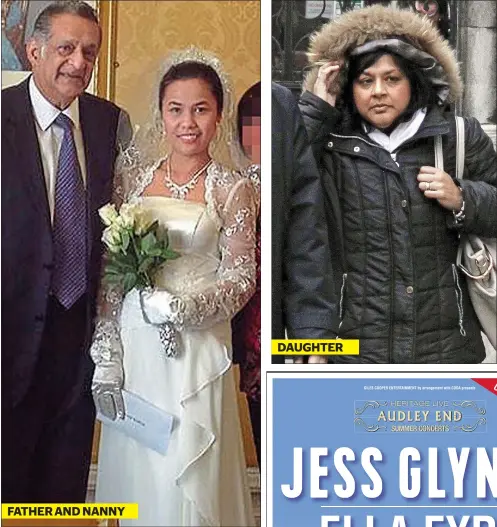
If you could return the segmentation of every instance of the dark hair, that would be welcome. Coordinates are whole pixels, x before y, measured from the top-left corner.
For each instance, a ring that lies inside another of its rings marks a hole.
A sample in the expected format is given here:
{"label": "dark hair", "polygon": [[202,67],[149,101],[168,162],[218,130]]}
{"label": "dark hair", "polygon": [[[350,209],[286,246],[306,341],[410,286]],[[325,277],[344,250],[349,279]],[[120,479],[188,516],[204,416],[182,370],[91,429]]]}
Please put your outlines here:
{"label": "dark hair", "polygon": [[242,129],[244,118],[249,117],[261,117],[261,89],[260,82],[257,82],[248,89],[243,95],[238,103],[237,112],[237,125],[239,141],[241,142],[242,134]]}
{"label": "dark hair", "polygon": [[66,14],[78,16],[94,23],[99,27],[100,37],[101,39],[102,33],[96,13],[94,9],[90,5],[85,2],[77,0],[69,0],[65,1],[59,1],[51,4],[41,11],[35,21],[32,33],[32,38],[39,39],[46,41],[49,40],[53,18],[57,16]]}
{"label": "dark hair", "polygon": [[360,123],[361,118],[356,108],[353,96],[353,84],[355,80],[359,78],[363,71],[373,65],[384,55],[390,55],[397,66],[407,78],[410,84],[411,94],[410,100],[406,109],[400,117],[398,121],[405,121],[411,118],[418,109],[436,104],[436,94],[428,79],[424,76],[420,68],[412,62],[389,50],[381,49],[351,58],[349,63],[346,83],[343,93],[343,104],[345,113],[350,120],[350,123],[355,129]]}
{"label": "dark hair", "polygon": [[221,115],[223,108],[223,90],[221,81],[215,70],[210,66],[199,62],[191,61],[186,61],[172,66],[164,75],[160,83],[159,90],[159,109],[162,114],[162,109],[164,94],[167,87],[174,82],[178,80],[196,79],[200,79],[206,82],[209,86],[214,97],[215,97],[217,104],[218,115]]}

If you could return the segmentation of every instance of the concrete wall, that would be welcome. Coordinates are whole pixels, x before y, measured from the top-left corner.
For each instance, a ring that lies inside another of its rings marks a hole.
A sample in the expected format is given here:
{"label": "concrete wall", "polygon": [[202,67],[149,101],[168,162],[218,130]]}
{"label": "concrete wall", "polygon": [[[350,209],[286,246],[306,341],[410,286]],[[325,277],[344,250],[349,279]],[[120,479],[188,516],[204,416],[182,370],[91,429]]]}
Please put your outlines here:
{"label": "concrete wall", "polygon": [[459,26],[458,31],[459,57],[465,88],[465,93],[462,108],[463,115],[470,115],[476,117],[482,124],[487,123],[496,124],[496,100],[497,96],[496,81],[497,57],[496,53],[497,35],[497,6],[495,1],[467,0],[459,2]]}

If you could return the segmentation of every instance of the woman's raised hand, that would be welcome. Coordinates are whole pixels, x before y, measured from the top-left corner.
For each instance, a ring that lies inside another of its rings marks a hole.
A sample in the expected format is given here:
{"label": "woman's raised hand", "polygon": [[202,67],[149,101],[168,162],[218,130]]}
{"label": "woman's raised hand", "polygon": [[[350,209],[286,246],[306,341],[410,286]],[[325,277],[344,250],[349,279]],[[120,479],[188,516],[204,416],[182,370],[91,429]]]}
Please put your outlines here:
{"label": "woman's raised hand", "polygon": [[336,100],[338,93],[338,77],[344,61],[332,61],[325,64],[319,68],[318,75],[313,89],[313,93],[327,102],[332,106],[335,106]]}

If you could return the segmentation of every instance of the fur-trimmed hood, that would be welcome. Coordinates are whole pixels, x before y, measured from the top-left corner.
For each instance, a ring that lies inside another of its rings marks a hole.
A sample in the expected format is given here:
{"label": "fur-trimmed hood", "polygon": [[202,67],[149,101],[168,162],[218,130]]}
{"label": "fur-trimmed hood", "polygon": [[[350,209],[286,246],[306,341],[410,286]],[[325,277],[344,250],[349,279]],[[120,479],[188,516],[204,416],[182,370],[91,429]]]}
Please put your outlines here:
{"label": "fur-trimmed hood", "polygon": [[307,55],[311,67],[304,80],[303,89],[312,91],[318,72],[319,67],[325,62],[343,59],[347,60],[348,56],[351,51],[367,42],[397,36],[402,38],[414,46],[431,55],[439,62],[443,69],[450,89],[447,102],[452,103],[458,100],[462,96],[463,86],[459,71],[459,67],[453,50],[427,17],[422,17],[412,11],[388,8],[380,5],[376,5],[362,9],[350,11],[324,25],[321,29],[312,35]]}

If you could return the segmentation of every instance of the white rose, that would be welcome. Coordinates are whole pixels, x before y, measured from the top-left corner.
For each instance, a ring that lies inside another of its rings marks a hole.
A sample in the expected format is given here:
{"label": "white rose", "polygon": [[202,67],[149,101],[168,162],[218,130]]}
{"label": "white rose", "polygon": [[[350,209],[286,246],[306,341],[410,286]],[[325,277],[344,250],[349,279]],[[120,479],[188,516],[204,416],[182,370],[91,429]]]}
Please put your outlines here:
{"label": "white rose", "polygon": [[105,225],[108,226],[112,225],[115,221],[117,219],[118,215],[114,204],[107,204],[99,209],[99,213],[100,217]]}
{"label": "white rose", "polygon": [[121,237],[118,229],[113,225],[112,225],[104,229],[102,236],[102,240],[111,252],[116,253],[120,251],[121,246],[122,242],[121,241]]}
{"label": "white rose", "polygon": [[122,221],[120,223],[122,227],[132,229],[134,225],[138,210],[137,211],[138,207],[135,205],[125,203],[120,207],[119,215]]}
{"label": "white rose", "polygon": [[153,220],[142,208],[136,216],[135,221],[135,228],[134,230],[137,236],[142,236],[153,222]]}

